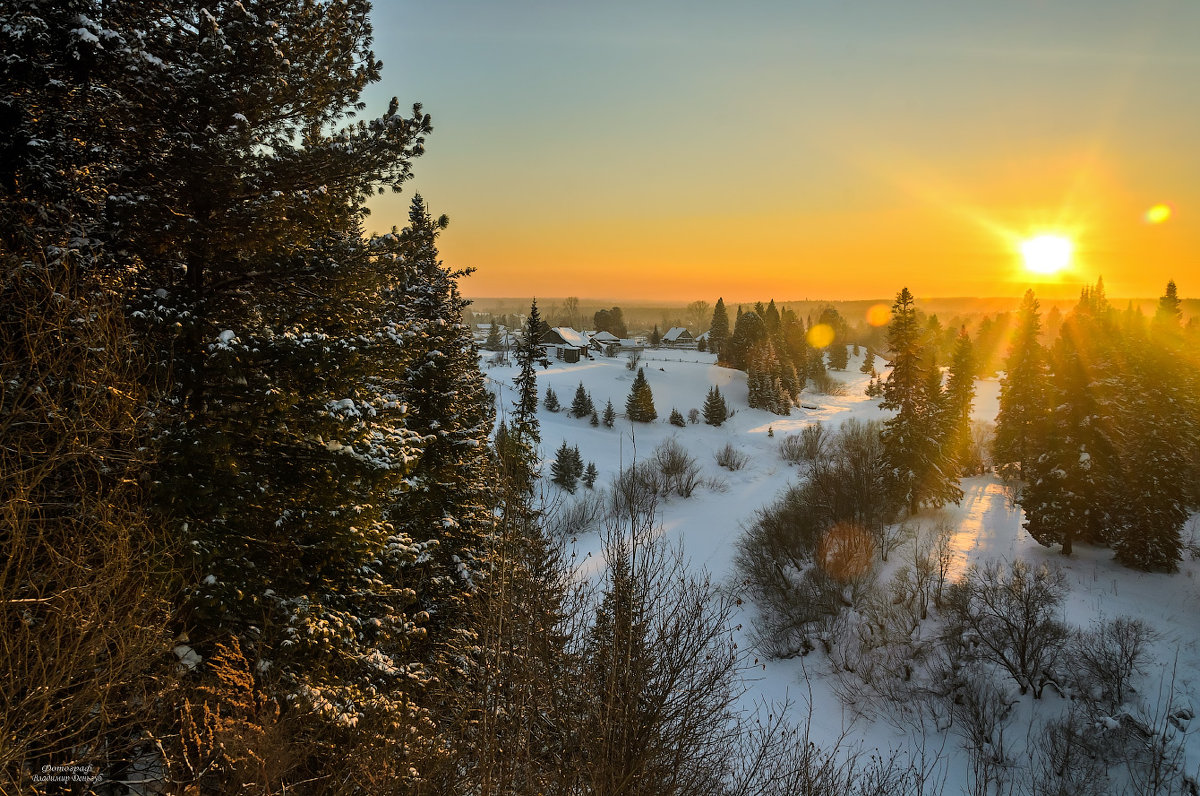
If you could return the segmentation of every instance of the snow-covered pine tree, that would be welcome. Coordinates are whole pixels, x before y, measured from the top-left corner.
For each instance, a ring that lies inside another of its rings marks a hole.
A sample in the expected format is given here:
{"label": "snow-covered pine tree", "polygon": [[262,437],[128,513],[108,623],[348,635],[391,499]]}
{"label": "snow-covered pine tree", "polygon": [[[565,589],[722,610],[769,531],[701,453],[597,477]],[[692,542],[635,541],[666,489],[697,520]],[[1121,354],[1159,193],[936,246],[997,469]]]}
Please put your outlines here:
{"label": "snow-covered pine tree", "polygon": [[[962,495],[951,474],[947,473],[941,454],[937,424],[936,405],[931,405],[933,378],[923,364],[922,334],[913,297],[908,288],[903,288],[892,307],[892,315],[888,330],[891,372],[883,385],[883,408],[895,410],[896,414],[884,423],[883,437],[890,492],[897,505],[906,505],[913,513],[924,503],[939,505],[960,499]],[[937,392],[940,397],[940,374],[937,378]]]}
{"label": "snow-covered pine tree", "polygon": [[728,413],[727,407],[723,397],[720,393],[718,388],[715,384],[708,392],[705,399],[703,407],[703,412],[704,422],[709,425],[716,426],[721,426],[727,417]]}
{"label": "snow-covered pine tree", "polygon": [[597,413],[594,408],[590,415],[590,425],[594,427],[599,426],[599,418]]}
{"label": "snow-covered pine tree", "polygon": [[682,414],[677,408],[672,408],[669,418],[669,424],[679,427],[686,427],[686,422]]}
{"label": "snow-covered pine tree", "polygon": [[590,489],[594,488],[595,483],[598,477],[598,471],[594,462],[589,462],[583,476],[583,481],[586,487]]}
{"label": "snow-covered pine tree", "polygon": [[499,351],[502,346],[502,339],[498,324],[494,318],[490,325],[487,338],[486,337],[485,346],[488,350],[495,351]]}
{"label": "snow-covered pine tree", "polygon": [[393,523],[417,538],[428,528],[437,528],[437,545],[425,559],[431,588],[419,595],[419,604],[431,617],[431,641],[443,640],[446,632],[463,624],[462,607],[484,565],[486,538],[494,521],[495,475],[488,444],[495,412],[478,365],[478,353],[463,313],[469,303],[458,291],[457,281],[471,271],[449,271],[438,259],[436,238],[449,223],[446,217],[433,218],[419,194],[412,199],[407,229],[372,241],[376,251],[393,251],[412,271],[405,288],[410,313],[412,362],[406,371],[404,393],[408,403],[408,427],[424,439],[423,452],[411,476],[414,487],[402,495],[391,510]]}
{"label": "snow-covered pine tree", "polygon": [[626,403],[626,416],[629,420],[637,422],[652,422],[658,416],[654,406],[652,392],[642,368],[639,368]]}
{"label": "snow-covered pine tree", "polygon": [[545,398],[543,404],[548,412],[556,413],[561,410],[561,405],[556,393],[553,388],[548,386],[546,390]]}
{"label": "snow-covered pine tree", "polygon": [[867,374],[871,374],[874,370],[875,364],[875,354],[869,347],[866,351],[863,361],[860,367],[860,372]]}
{"label": "snow-covered pine tree", "polygon": [[1039,339],[1041,329],[1040,306],[1032,290],[1027,290],[1021,304],[1011,348],[1004,365],[1005,374],[1000,383],[999,409],[993,449],[993,459],[1002,473],[1008,472],[1023,479],[1026,466],[1042,452],[1045,439],[1044,425],[1048,408],[1047,397],[1046,353]]}

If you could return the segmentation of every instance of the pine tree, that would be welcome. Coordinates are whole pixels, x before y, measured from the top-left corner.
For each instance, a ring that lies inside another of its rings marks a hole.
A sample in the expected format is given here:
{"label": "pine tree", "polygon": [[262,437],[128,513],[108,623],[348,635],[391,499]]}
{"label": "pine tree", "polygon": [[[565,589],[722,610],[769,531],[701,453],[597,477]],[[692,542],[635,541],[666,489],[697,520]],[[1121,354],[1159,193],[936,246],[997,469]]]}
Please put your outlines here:
{"label": "pine tree", "polygon": [[669,424],[679,427],[686,427],[686,422],[683,416],[677,408],[673,408],[669,416]]}
{"label": "pine tree", "polygon": [[905,287],[897,296],[888,330],[891,372],[883,386],[881,407],[894,410],[896,414],[884,423],[883,437],[890,492],[897,504],[908,506],[914,514],[923,502],[937,506],[960,499],[961,493],[947,469],[940,444],[938,404],[941,378],[923,365],[922,335],[912,294]]}
{"label": "pine tree", "polygon": [[741,370],[746,370],[749,362],[749,355],[754,346],[768,337],[766,327],[759,315],[753,312],[746,312],[739,315],[732,334],[723,349],[722,358],[729,366]]}
{"label": "pine tree", "polygon": [[830,369],[840,371],[845,371],[848,366],[849,356],[846,343],[843,341],[836,341],[827,348],[827,353]]}
{"label": "pine tree", "polygon": [[947,452],[954,463],[956,473],[960,475],[966,470],[970,471],[980,467],[982,463],[969,461],[971,446],[971,415],[975,393],[976,365],[973,346],[964,326],[960,330],[953,353],[945,393],[945,433]]}
{"label": "pine tree", "polygon": [[502,347],[502,337],[497,323],[494,318],[491,323],[485,345],[488,350],[497,351]]}
{"label": "pine tree", "polygon": [[572,417],[581,418],[586,417],[595,413],[595,409],[591,397],[585,389],[581,381],[578,386],[570,408],[569,413]]}
{"label": "pine tree", "polygon": [[781,365],[769,340],[763,340],[754,346],[749,355],[747,382],[748,386],[748,400],[750,408],[759,408],[780,415],[790,415],[791,398],[787,392],[780,377]]}
{"label": "pine tree", "polygon": [[596,411],[593,409],[590,416],[590,425],[594,427],[598,427],[600,422]]}
{"label": "pine tree", "polygon": [[564,440],[561,446],[556,452],[556,457],[554,462],[551,466],[552,482],[574,494],[578,477],[573,451]]}
{"label": "pine tree", "polygon": [[595,483],[598,477],[598,471],[594,462],[588,462],[583,478],[583,481],[586,487],[590,489],[594,488]]}
{"label": "pine tree", "polygon": [[703,407],[703,414],[705,423],[714,426],[721,426],[727,417],[728,413],[727,406],[716,385],[709,389]]}
{"label": "pine tree", "polygon": [[547,388],[543,405],[544,405],[548,412],[556,413],[561,410],[561,405],[557,396],[553,388],[548,386]]}
{"label": "pine tree", "polygon": [[1159,300],[1154,317],[1155,326],[1160,329],[1178,330],[1181,325],[1182,319],[1181,301],[1178,296],[1177,287],[1174,280],[1169,280],[1166,286],[1164,294]]}
{"label": "pine tree", "polygon": [[606,403],[606,406],[603,415],[602,421],[605,427],[612,428],[615,424],[616,414],[610,398]]}
{"label": "pine tree", "polygon": [[626,416],[629,420],[637,422],[651,422],[656,419],[657,414],[654,406],[652,392],[642,368],[639,368],[626,403]]}
{"label": "pine tree", "polygon": [[1011,470],[1017,477],[1024,478],[1027,466],[1044,448],[1044,425],[1047,409],[1046,354],[1039,340],[1040,328],[1039,304],[1032,290],[1027,290],[1019,311],[1016,331],[1010,352],[1004,364],[1005,375],[1000,384],[999,410],[993,448],[993,458],[999,468]]}
{"label": "pine tree", "polygon": [[860,372],[867,374],[871,374],[874,370],[874,363],[875,357],[874,353],[871,349],[867,349],[862,365],[860,367]]}
{"label": "pine tree", "polygon": [[650,336],[650,343],[651,347],[655,348],[659,347],[661,340],[661,336],[658,325],[656,323]]}
{"label": "pine tree", "polygon": [[393,523],[416,539],[428,528],[440,528],[436,546],[426,558],[431,587],[419,596],[419,606],[434,618],[426,628],[435,639],[463,623],[463,605],[484,566],[487,542],[494,518],[491,508],[494,501],[494,464],[487,446],[495,415],[478,363],[478,353],[469,327],[462,317],[469,303],[458,293],[457,280],[470,272],[447,270],[439,260],[436,239],[449,223],[445,216],[433,219],[419,194],[411,202],[409,228],[373,242],[377,251],[391,251],[413,270],[406,287],[414,356],[405,373],[405,392],[409,410],[407,427],[425,440],[422,454],[411,476],[413,486],[390,511]]}

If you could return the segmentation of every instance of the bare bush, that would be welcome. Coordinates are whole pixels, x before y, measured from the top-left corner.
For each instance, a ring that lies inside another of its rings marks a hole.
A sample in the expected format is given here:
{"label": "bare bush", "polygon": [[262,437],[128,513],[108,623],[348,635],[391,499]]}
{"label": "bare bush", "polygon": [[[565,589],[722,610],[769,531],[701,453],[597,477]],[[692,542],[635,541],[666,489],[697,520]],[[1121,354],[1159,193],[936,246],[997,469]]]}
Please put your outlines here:
{"label": "bare bush", "polygon": [[1073,706],[1064,716],[1048,722],[1030,745],[1030,791],[1033,796],[1101,796],[1111,791],[1104,761],[1098,752],[1094,724],[1082,711]]}
{"label": "bare bush", "polygon": [[840,396],[845,395],[847,391],[845,383],[834,378],[827,373],[822,371],[816,374],[812,379],[814,391],[820,394],[832,396]]}
{"label": "bare bush", "polygon": [[1142,671],[1148,654],[1147,646],[1155,637],[1154,633],[1143,621],[1126,617],[1119,617],[1111,621],[1094,623],[1091,628],[1073,633],[1069,649],[1075,685],[1091,701],[1101,703],[1107,712],[1113,712],[1126,701],[1130,691],[1133,677]]}
{"label": "bare bush", "polygon": [[701,481],[699,464],[675,438],[669,438],[661,443],[652,454],[651,461],[656,466],[661,477],[661,488],[663,496],[672,493],[685,498],[690,497]]}
{"label": "bare bush", "polygon": [[628,352],[626,359],[626,369],[632,372],[637,370],[642,357],[641,351],[636,350]]}
{"label": "bare bush", "polygon": [[163,678],[159,663],[168,647],[166,593],[154,580],[164,556],[159,530],[150,518],[140,476],[146,466],[143,400],[118,298],[79,281],[72,267],[18,262],[14,256],[0,259],[0,464],[0,685],[0,793],[26,792],[33,788],[30,777],[44,765],[78,765],[112,777],[146,754],[137,747],[151,727]]}
{"label": "bare bush", "polygon": [[787,435],[779,442],[779,450],[781,458],[790,464],[798,464],[805,460],[803,452],[803,446],[799,435]]}
{"label": "bare bush", "polygon": [[994,560],[981,568],[974,564],[962,579],[949,588],[946,603],[949,614],[945,636],[965,639],[971,649],[967,656],[995,663],[1009,673],[1023,694],[1030,690],[1039,699],[1046,684],[1052,680],[1054,665],[1069,635],[1068,629],[1056,617],[1067,591],[1065,578],[1060,570],[1043,566],[1035,568],[1020,559],[1008,565]]}
{"label": "bare bush", "polygon": [[546,514],[546,523],[547,533],[553,538],[563,539],[579,535],[595,529],[606,514],[606,507],[601,495],[591,492],[586,492],[580,496],[557,504]]}
{"label": "bare bush", "polygon": [[969,665],[959,672],[949,704],[955,727],[963,739],[970,763],[969,782],[972,794],[983,796],[1005,792],[1006,783],[1011,777],[1012,762],[1009,758],[1005,738],[1005,729],[1012,719],[1012,707],[1014,700],[996,684],[989,671]]}
{"label": "bare bush", "polygon": [[657,505],[657,500],[662,488],[662,482],[657,468],[649,462],[644,461],[635,463],[616,474],[608,490],[608,513],[610,517],[620,517],[624,518],[642,515],[653,510]]}
{"label": "bare bush", "polygon": [[749,457],[736,448],[732,443],[726,443],[723,447],[717,450],[714,456],[716,463],[720,466],[733,471],[742,470],[749,461]]}

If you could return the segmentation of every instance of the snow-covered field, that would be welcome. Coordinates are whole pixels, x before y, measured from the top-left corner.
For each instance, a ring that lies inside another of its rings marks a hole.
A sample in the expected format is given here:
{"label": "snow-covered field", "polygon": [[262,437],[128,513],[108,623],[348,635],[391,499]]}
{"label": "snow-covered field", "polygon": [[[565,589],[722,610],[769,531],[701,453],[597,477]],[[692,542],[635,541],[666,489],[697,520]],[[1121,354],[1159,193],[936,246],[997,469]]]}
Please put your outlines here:
{"label": "snow-covered field", "polygon": [[[693,566],[706,568],[718,581],[731,578],[735,540],[756,509],[765,506],[804,473],[781,459],[777,448],[784,436],[818,420],[833,428],[848,418],[881,419],[886,415],[864,392],[867,377],[858,372],[859,358],[852,358],[847,372],[830,372],[848,388],[843,396],[803,394],[802,403],[816,408],[798,408],[787,418],[747,407],[746,374],[714,365],[714,355],[692,351],[647,350],[641,357],[659,417],[654,423],[630,423],[622,415],[635,373],[627,369],[625,357],[603,357],[537,370],[540,398],[552,386],[563,407],[557,414],[539,408],[545,480],[552,494],[560,491],[549,483],[549,463],[563,440],[580,448],[584,462],[594,462],[601,474],[595,488],[607,486],[619,469],[647,456],[665,439],[674,437],[702,464],[704,476],[725,482],[723,492],[701,486],[690,499],[673,497],[660,503],[662,529],[669,538],[682,541]],[[1063,568],[1070,586],[1062,618],[1071,625],[1085,628],[1094,621],[1127,615],[1147,622],[1158,634],[1152,645],[1153,663],[1138,683],[1139,696],[1153,709],[1169,699],[1188,716],[1200,710],[1200,562],[1188,558],[1174,575],[1138,573],[1115,564],[1109,550],[1078,546],[1070,559],[1039,545],[1021,528],[1022,516],[995,477],[967,478],[962,503],[927,515],[930,523],[943,519],[953,524],[954,573],[961,573],[970,564],[995,559],[1043,562]],[[771,661],[751,650],[756,663],[747,680],[746,707],[791,698],[798,722],[811,717],[813,736],[818,742],[847,738],[865,752],[902,749],[911,754],[921,742],[883,721],[867,719],[837,696],[829,662],[819,651],[802,658]],[[1043,720],[1063,711],[1064,699],[1048,688],[1040,703],[1023,695],[1006,734],[1011,758],[1026,761],[1025,739]],[[949,793],[963,792],[970,781],[967,758],[958,734],[930,729],[923,744],[945,755],[933,773]],[[685,415],[702,407],[706,393],[717,384],[734,415],[719,429],[699,423],[680,428],[666,422],[673,407]],[[608,399],[619,414],[614,428],[595,427],[566,413],[581,381],[601,414]],[[488,366],[486,351],[480,359],[501,418],[512,408],[514,366]],[[1200,718],[1181,721],[1185,759],[1183,771],[1200,782]],[[993,422],[998,408],[998,382],[979,381],[974,415]],[[713,453],[730,442],[750,457],[746,468],[732,473],[716,464]],[[594,561],[601,551],[598,534],[584,534],[575,541],[578,560]],[[739,645],[749,649],[753,606],[743,605]],[[1193,517],[1186,532],[1200,537],[1198,517]]]}

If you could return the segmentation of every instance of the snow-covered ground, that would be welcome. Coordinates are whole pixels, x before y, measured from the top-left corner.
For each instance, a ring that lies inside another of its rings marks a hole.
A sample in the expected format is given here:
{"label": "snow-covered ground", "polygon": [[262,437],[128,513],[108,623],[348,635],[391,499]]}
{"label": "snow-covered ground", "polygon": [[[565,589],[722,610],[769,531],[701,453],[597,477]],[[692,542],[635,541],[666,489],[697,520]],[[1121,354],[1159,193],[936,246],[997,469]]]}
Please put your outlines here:
{"label": "snow-covered ground", "polygon": [[[735,541],[756,510],[770,503],[804,472],[782,460],[777,447],[784,436],[818,420],[835,430],[844,419],[883,419],[887,415],[863,392],[868,378],[857,370],[862,359],[853,357],[847,371],[830,373],[847,386],[845,396],[803,394],[801,407],[785,418],[747,407],[746,374],[714,365],[714,355],[692,351],[646,350],[641,359],[659,417],[654,423],[632,423],[621,416],[636,372],[626,369],[626,357],[592,359],[538,370],[539,398],[552,386],[563,407],[557,414],[539,408],[546,482],[554,452],[564,440],[580,448],[584,462],[595,462],[600,474],[596,489],[606,486],[621,468],[646,457],[664,440],[673,436],[700,462],[706,476],[725,482],[723,492],[701,487],[690,500],[674,497],[660,504],[662,529],[672,539],[681,540],[694,566],[706,568],[718,581],[730,578]],[[1110,551],[1078,545],[1071,559],[1038,545],[1021,527],[1022,515],[996,477],[965,479],[962,503],[927,515],[929,523],[945,520],[953,525],[954,574],[973,563],[995,559],[1043,562],[1064,568],[1070,587],[1062,619],[1077,627],[1124,615],[1142,619],[1158,633],[1152,647],[1154,662],[1139,683],[1140,696],[1152,703],[1173,692],[1174,706],[1200,713],[1200,562],[1188,558],[1174,575],[1138,573],[1115,564]],[[814,740],[848,738],[865,751],[913,750],[919,742],[884,722],[865,719],[836,695],[828,661],[819,652],[789,660],[768,660],[752,651],[749,658],[755,661],[743,700],[747,707],[791,697],[798,722],[811,717]],[[969,781],[967,759],[957,735],[932,731],[923,743],[945,755],[935,774],[950,794],[964,791]],[[1063,709],[1063,700],[1049,689],[1040,704],[1025,695],[1008,732],[1013,757],[1025,758],[1024,737],[1037,723]],[[673,407],[686,417],[690,409],[700,409],[711,386],[717,384],[734,415],[719,429],[699,423],[680,428],[666,422]],[[601,415],[608,399],[619,414],[614,428],[592,427],[587,418],[575,419],[566,413],[581,381]],[[480,360],[501,417],[512,409],[514,366],[488,366],[485,351]],[[1185,771],[1200,781],[1200,720],[1185,721]],[[999,385],[995,380],[979,381],[974,416],[993,422],[997,413]],[[713,453],[730,442],[750,458],[746,468],[732,473],[716,464]],[[601,551],[598,534],[585,534],[575,541],[578,560],[594,561]],[[748,649],[753,607],[743,605],[739,644]],[[1192,517],[1188,532],[1200,537],[1198,517]]]}

